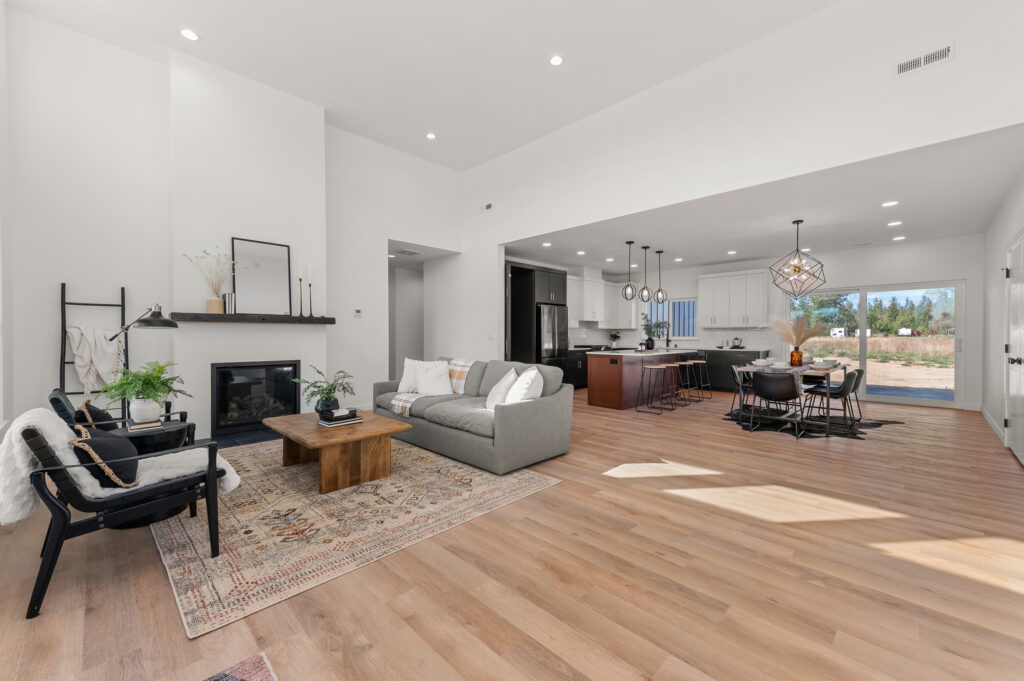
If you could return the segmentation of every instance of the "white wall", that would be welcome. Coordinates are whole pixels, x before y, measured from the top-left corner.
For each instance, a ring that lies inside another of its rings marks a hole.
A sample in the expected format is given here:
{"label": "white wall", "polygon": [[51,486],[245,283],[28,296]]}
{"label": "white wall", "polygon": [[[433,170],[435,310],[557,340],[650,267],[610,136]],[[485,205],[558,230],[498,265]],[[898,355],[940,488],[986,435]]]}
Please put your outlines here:
{"label": "white wall", "polygon": [[1024,175],[1014,185],[985,233],[984,258],[985,289],[984,314],[985,343],[984,348],[984,384],[983,411],[989,422],[1000,437],[1004,439],[1005,433],[1002,422],[1005,415],[1004,380],[1006,363],[1003,345],[1006,341],[1006,282],[1002,268],[1006,268],[1007,252],[1024,233]]}
{"label": "white wall", "polygon": [[10,170],[10,119],[8,71],[7,4],[0,4],[0,435],[3,435],[4,425],[11,417],[9,411],[12,403],[13,389],[13,381],[7,379],[12,373],[12,327],[3,311],[11,306],[10,263],[10,249],[5,247],[10,229],[11,215]]}
{"label": "white wall", "polygon": [[[171,250],[167,172],[167,123],[168,91],[165,65],[8,8],[8,42],[11,136],[11,212],[3,246],[8,266],[5,276],[16,290],[4,312],[10,350],[16,359],[3,382],[13,390],[8,415],[45,403],[47,393],[58,384],[60,319],[59,282],[66,281],[72,300],[117,302],[120,286],[126,286],[128,314],[133,318],[155,301],[169,308]],[[132,364],[170,356],[171,333],[160,331],[136,331],[131,334]],[[77,308],[68,321],[117,328],[119,320],[115,313]]]}
{"label": "white wall", "polygon": [[[169,58],[172,227],[172,307],[179,311],[205,311],[205,300],[211,293],[197,269],[182,256],[218,248],[229,254],[231,236],[289,244],[293,269],[293,311],[298,312],[297,262],[311,267],[317,312],[330,307],[330,292],[325,290],[325,150],[323,108],[225,70],[176,52]],[[173,335],[174,355],[178,370],[194,397],[177,400],[177,407],[188,409],[200,435],[210,433],[210,363],[240,361],[300,360],[302,376],[312,375],[310,365],[327,369],[326,327],[309,325],[182,323]]]}
{"label": "white wall", "polygon": [[331,312],[338,317],[338,325],[328,327],[328,360],[332,370],[342,368],[354,374],[356,395],[347,399],[349,405],[369,406],[373,383],[389,377],[389,320],[387,248],[389,239],[429,245],[454,251],[460,250],[461,240],[457,217],[458,173],[334,127],[327,126],[327,235],[328,285],[331,292]]}
{"label": "white wall", "polygon": [[391,344],[390,380],[396,380],[401,377],[404,367],[404,358],[424,360],[424,322],[423,271],[399,267],[392,267],[389,272],[389,287],[391,308],[389,324]]}
{"label": "white wall", "polygon": [[[432,341],[470,356],[494,356],[501,350],[501,243],[831,167],[1017,123],[1024,120],[1024,90],[1005,86],[1024,78],[1024,44],[1014,33],[1024,18],[1024,3],[994,2],[845,0],[786,28],[465,173],[464,254],[427,270],[428,317],[441,334]],[[955,60],[901,79],[891,75],[898,60],[955,40]],[[491,311],[488,319],[449,303],[460,292],[475,310]],[[480,210],[489,201],[492,211]]]}

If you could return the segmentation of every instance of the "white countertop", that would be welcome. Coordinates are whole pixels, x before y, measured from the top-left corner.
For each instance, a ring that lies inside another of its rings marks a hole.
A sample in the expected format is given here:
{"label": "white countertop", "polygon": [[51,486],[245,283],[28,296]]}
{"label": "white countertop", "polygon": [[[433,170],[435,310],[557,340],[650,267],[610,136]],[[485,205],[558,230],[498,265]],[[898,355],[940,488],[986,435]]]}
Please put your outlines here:
{"label": "white countertop", "polygon": [[673,348],[666,348],[662,347],[651,350],[646,350],[641,352],[634,349],[616,349],[600,351],[590,351],[586,354],[625,356],[651,356],[671,354],[681,354],[689,352],[696,352],[696,349]]}
{"label": "white countertop", "polygon": [[743,348],[739,349],[699,348],[674,348],[656,347],[655,349],[641,352],[631,348],[627,349],[617,349],[598,351],[588,351],[586,354],[626,356],[650,356],[670,354],[678,354],[701,351],[723,351],[746,352],[767,352],[767,348]]}

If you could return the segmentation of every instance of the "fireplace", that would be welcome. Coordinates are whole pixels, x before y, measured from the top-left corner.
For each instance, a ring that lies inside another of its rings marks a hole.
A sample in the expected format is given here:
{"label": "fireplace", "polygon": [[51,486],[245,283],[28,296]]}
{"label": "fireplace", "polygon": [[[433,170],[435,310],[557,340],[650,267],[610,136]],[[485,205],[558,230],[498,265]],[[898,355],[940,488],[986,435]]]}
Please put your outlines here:
{"label": "fireplace", "polygon": [[299,377],[299,360],[280,361],[217,363],[211,365],[211,435],[216,436],[222,434],[264,429],[262,420],[268,417],[299,413],[300,395],[299,385],[292,380]]}

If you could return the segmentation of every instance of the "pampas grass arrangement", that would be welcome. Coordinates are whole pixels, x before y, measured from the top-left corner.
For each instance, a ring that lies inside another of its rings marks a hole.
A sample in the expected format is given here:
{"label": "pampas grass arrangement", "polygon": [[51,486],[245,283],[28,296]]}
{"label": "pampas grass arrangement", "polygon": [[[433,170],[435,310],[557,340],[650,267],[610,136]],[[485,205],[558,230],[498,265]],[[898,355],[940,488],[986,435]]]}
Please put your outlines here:
{"label": "pampas grass arrangement", "polygon": [[797,349],[808,340],[822,334],[826,328],[820,324],[808,328],[805,316],[801,315],[791,319],[773,318],[771,321],[773,329],[780,339],[788,343]]}
{"label": "pampas grass arrangement", "polygon": [[185,254],[185,258],[199,269],[207,284],[213,296],[219,296],[227,280],[231,275],[236,264],[228,255],[215,248],[214,252],[204,249],[200,254],[194,255]]}

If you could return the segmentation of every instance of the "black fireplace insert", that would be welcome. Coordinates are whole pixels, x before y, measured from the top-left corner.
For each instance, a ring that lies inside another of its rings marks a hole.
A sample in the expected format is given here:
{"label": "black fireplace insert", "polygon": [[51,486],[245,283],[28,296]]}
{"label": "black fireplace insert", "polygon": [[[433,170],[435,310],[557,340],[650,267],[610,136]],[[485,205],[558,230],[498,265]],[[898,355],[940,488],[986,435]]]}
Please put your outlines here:
{"label": "black fireplace insert", "polygon": [[278,361],[218,363],[211,364],[211,434],[215,436],[223,434],[265,429],[262,423],[263,418],[299,413],[300,407],[300,387],[292,380],[300,377],[300,360]]}

